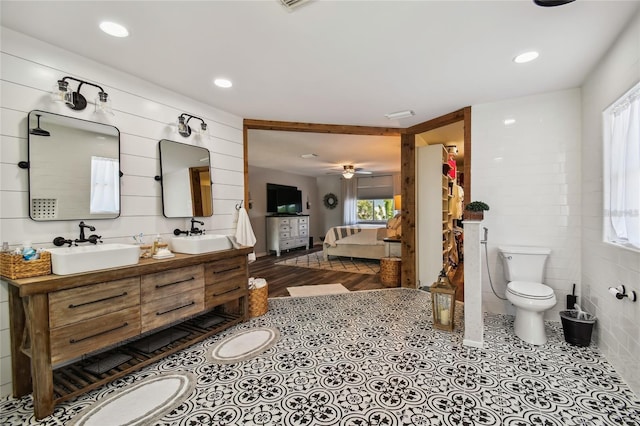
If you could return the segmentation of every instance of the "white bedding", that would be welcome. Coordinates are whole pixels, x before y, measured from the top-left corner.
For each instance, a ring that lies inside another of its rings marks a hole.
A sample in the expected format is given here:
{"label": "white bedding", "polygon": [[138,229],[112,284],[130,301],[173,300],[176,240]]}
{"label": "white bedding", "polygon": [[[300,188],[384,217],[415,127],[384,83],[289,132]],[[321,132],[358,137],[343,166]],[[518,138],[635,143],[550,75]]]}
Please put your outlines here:
{"label": "white bedding", "polygon": [[327,232],[325,237],[324,244],[334,248],[338,244],[353,244],[366,245],[383,244],[382,238],[378,238],[378,229],[385,229],[385,226],[375,225],[358,225],[356,226],[339,226],[330,228]]}

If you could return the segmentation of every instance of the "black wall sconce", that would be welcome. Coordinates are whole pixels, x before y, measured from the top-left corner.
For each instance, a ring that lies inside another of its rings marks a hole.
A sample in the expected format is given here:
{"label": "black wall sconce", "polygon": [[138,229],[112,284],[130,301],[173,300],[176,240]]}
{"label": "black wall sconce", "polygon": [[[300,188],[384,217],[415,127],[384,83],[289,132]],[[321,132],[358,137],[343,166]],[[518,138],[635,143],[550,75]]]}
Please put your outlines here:
{"label": "black wall sconce", "polygon": [[189,114],[183,113],[178,117],[178,123],[177,128],[180,135],[184,137],[188,137],[192,134],[192,129],[189,125],[189,121],[192,119],[200,120],[201,123],[200,126],[201,131],[198,133],[202,134],[206,133],[207,129],[207,123],[203,119]]}
{"label": "black wall sconce", "polygon": [[[95,111],[113,115],[110,99],[102,87],[96,84],[74,78],[75,77],[66,76],[59,80],[58,80],[52,93],[53,99],[54,101],[63,102],[70,108],[77,111],[84,110],[87,105],[87,99],[79,92],[84,84],[99,88],[98,96],[95,101]],[[76,92],[72,91],[67,80],[75,81],[79,83]]]}

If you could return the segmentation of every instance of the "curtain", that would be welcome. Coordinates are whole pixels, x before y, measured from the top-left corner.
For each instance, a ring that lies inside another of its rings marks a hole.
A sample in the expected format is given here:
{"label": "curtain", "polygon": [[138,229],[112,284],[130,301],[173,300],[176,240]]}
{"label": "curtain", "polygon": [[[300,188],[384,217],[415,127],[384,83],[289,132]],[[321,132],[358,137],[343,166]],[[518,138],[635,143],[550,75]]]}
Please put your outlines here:
{"label": "curtain", "polygon": [[357,223],[357,179],[342,179],[342,199],[344,200],[343,205],[343,225],[353,225]]}
{"label": "curtain", "polygon": [[90,206],[90,213],[94,214],[105,213],[118,213],[120,208],[119,205],[119,159],[91,156],[91,183]]}
{"label": "curtain", "polygon": [[608,166],[609,180],[609,207],[605,213],[605,217],[609,220],[609,240],[615,242],[627,245],[640,249],[640,83],[611,108],[609,115],[609,124],[606,129],[609,133],[609,162]]}

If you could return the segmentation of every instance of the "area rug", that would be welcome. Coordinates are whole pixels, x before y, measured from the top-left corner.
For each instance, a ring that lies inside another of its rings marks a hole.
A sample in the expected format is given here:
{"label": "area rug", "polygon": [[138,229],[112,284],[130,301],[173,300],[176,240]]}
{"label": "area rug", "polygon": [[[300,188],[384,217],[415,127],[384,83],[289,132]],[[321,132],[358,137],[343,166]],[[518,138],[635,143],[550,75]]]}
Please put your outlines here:
{"label": "area rug", "polygon": [[367,274],[377,274],[380,270],[380,260],[370,259],[351,258],[330,256],[328,261],[323,260],[323,251],[318,251],[305,255],[288,259],[275,263],[276,265],[293,266],[315,269],[319,269],[344,272]]}
{"label": "area rug", "polygon": [[287,287],[289,294],[293,297],[303,297],[325,295],[334,294],[349,293],[349,290],[345,288],[342,284],[338,283],[339,284],[323,284],[302,286],[292,287]]}

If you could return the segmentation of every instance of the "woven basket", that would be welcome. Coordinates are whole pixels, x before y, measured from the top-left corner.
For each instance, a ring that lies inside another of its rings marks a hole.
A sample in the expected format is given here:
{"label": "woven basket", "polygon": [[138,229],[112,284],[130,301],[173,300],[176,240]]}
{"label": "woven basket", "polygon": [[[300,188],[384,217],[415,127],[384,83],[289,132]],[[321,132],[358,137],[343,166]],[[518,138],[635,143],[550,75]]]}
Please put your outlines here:
{"label": "woven basket", "polygon": [[401,282],[401,258],[397,257],[384,257],[380,259],[380,280],[382,284],[386,287],[396,287],[400,286]]}
{"label": "woven basket", "polygon": [[251,318],[260,316],[264,314],[268,311],[268,284],[264,286],[256,289],[250,289],[248,297],[248,305],[249,317]]}
{"label": "woven basket", "polygon": [[26,278],[51,274],[51,254],[45,250],[44,252],[40,253],[40,258],[36,260],[31,260],[27,261],[23,259],[22,255],[9,253],[0,253],[0,275],[12,279]]}

